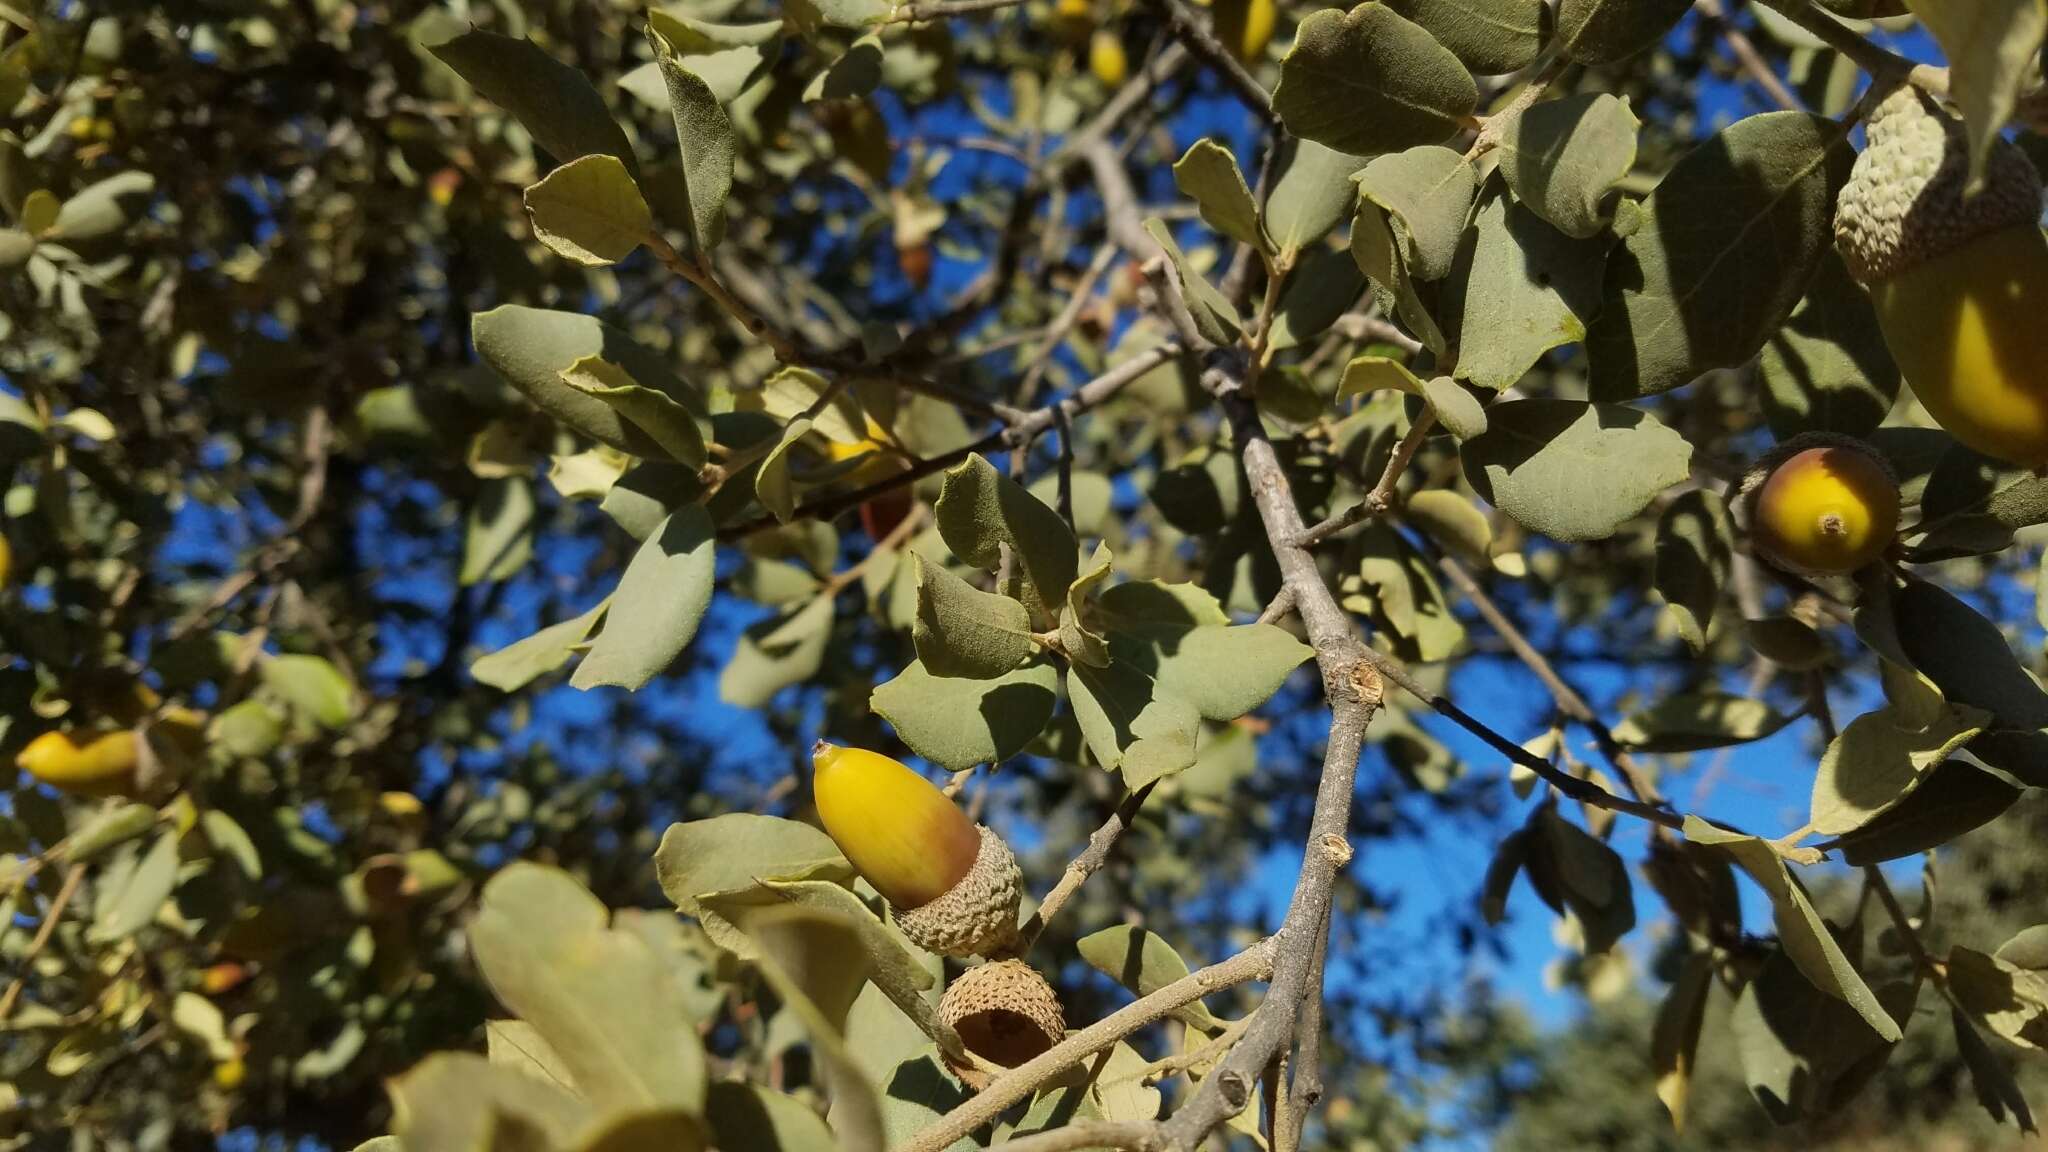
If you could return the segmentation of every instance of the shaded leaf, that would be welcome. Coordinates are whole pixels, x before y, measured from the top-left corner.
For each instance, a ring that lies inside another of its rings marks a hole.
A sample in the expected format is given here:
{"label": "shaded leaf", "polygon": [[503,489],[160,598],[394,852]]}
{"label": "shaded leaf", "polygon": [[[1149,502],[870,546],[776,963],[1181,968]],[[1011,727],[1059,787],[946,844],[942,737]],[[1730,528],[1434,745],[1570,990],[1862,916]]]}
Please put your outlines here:
{"label": "shaded leaf", "polygon": [[682,187],[691,242],[700,254],[719,244],[725,229],[725,203],[731,189],[736,142],[732,123],[708,83],[689,68],[656,25],[650,23],[648,32],[666,88],[682,158]]}
{"label": "shaded leaf", "polygon": [[1478,494],[1531,530],[1561,541],[1603,539],[1644,509],[1660,491],[1690,475],[1691,445],[1646,413],[1628,408],[1550,399],[1532,399],[1493,405],[1488,414],[1488,433],[1462,446],[1461,455],[1467,480]]}
{"label": "shaded leaf", "polygon": [[1583,64],[1612,63],[1650,47],[1679,22],[1692,5],[1686,0],[1560,0],[1556,17],[1556,34],[1564,55]]}
{"label": "shaded leaf", "polygon": [[2032,74],[2048,27],[2048,4],[2035,0],[1906,0],[1907,7],[1920,19],[1939,44],[1951,70],[1950,91],[1963,116],[1969,137],[1971,188],[1978,187],[1993,143],[2012,115],[2019,93]]}
{"label": "shaded leaf", "polygon": [[1611,215],[1612,188],[1635,166],[1639,123],[1626,99],[1607,93],[1583,93],[1533,104],[1512,121],[1499,142],[1500,171],[1518,201],[1566,236],[1584,239],[1600,234]]}
{"label": "shaded leaf", "polygon": [[461,75],[478,93],[511,113],[542,148],[562,162],[593,154],[609,154],[637,173],[637,164],[623,131],[611,117],[601,97],[580,71],[564,64],[523,37],[516,38],[473,29],[430,49],[434,56]]}
{"label": "shaded leaf", "polygon": [[639,247],[652,227],[652,216],[631,174],[617,158],[609,155],[587,155],[565,164],[525,190],[524,201],[539,239],[555,254],[586,266],[602,266],[617,263]]}
{"label": "shaded leaf", "polygon": [[1462,153],[1442,146],[1425,145],[1373,158],[1356,177],[1361,196],[1385,209],[1397,235],[1402,239],[1409,274],[1423,281],[1439,280],[1450,273],[1480,185],[1476,171]]}
{"label": "shaded leaf", "polygon": [[1758,838],[1730,832],[1688,815],[1683,829],[1687,841],[1719,849],[1758,884],[1770,900],[1782,949],[1812,986],[1847,1003],[1884,1041],[1896,1041],[1901,1033],[1898,1025],[1862,978],[1804,892],[1795,884],[1782,859],[1771,846]]}
{"label": "shaded leaf", "polygon": [[1386,0],[1387,6],[1426,29],[1473,72],[1482,75],[1499,75],[1517,71],[1531,63],[1550,33],[1550,11],[1541,0]]}
{"label": "shaded leaf", "polygon": [[1814,783],[1811,808],[1811,830],[1824,835],[1841,835],[1862,827],[1903,801],[1929,776],[1931,770],[1978,733],[1986,716],[1979,710],[1949,706],[1936,723],[1926,726],[1910,725],[1893,709],[1885,708],[1859,716],[1843,729],[1823,754]]}
{"label": "shaded leaf", "polygon": [[1363,158],[1340,152],[1311,141],[1294,138],[1287,140],[1285,158],[1265,202],[1263,217],[1265,232],[1282,254],[1303,251],[1319,240],[1351,213],[1358,195],[1351,176],[1365,163]]}
{"label": "shaded leaf", "polygon": [[1688,383],[1710,369],[1739,367],[1757,353],[1798,303],[1831,243],[1832,206],[1854,160],[1844,132],[1834,121],[1800,112],[1772,112],[1741,119],[1686,154],[1639,208],[1640,223],[1608,257],[1599,314],[1587,333],[1590,391],[1597,400],[1622,400],[1661,393]]}
{"label": "shaded leaf", "polygon": [[1829,431],[1857,438],[1868,437],[1888,414],[1899,391],[1900,372],[1883,340],[1869,296],[1850,276],[1839,255],[1831,248],[1824,252],[1804,298],[1786,322],[1770,335],[1758,360],[1764,412],[1774,435],[1781,442],[1806,431]]}
{"label": "shaded leaf", "polygon": [[1078,542],[1056,511],[998,472],[978,454],[947,473],[934,511],[937,525],[949,549],[965,563],[991,573],[1000,567],[1002,547],[1010,547],[1028,587],[1026,603],[1047,620],[1054,619],[1079,568]]}
{"label": "shaded leaf", "polygon": [[620,367],[631,381],[665,395],[668,399],[693,412],[704,410],[703,401],[674,376],[663,358],[589,315],[506,304],[472,317],[472,336],[479,355],[538,408],[571,429],[638,456],[666,458],[668,450],[604,400],[580,391],[563,380],[562,372],[593,356]]}
{"label": "shaded leaf", "polygon": [[[1093,933],[1080,939],[1075,946],[1083,960],[1118,982],[1138,996],[1143,997],[1189,974],[1190,967],[1163,938],[1141,927],[1130,925],[1120,925]],[[1175,1016],[1198,1028],[1213,1028],[1219,1022],[1202,1001],[1198,1000],[1175,1012]]]}
{"label": "shaded leaf", "polygon": [[1036,653],[1028,612],[1023,604],[1008,597],[978,590],[942,565],[913,554],[910,559],[918,574],[917,616],[912,630],[919,661],[931,675],[944,677],[995,678],[1012,670]]}
{"label": "shaded leaf", "polygon": [[1902,802],[1834,843],[1847,865],[1860,866],[1901,858],[1932,850],[1999,817],[2019,799],[2022,791],[1992,774],[1954,757],[1938,764]]}
{"label": "shaded leaf", "polygon": [[1456,57],[1423,29],[1384,4],[1365,3],[1347,12],[1331,9],[1312,13],[1299,24],[1294,45],[1282,62],[1280,83],[1273,93],[1273,108],[1292,133],[1343,152],[1369,156],[1442,141],[1456,131],[1476,107],[1478,95],[1474,79]]}
{"label": "shaded leaf", "polygon": [[1681,637],[1695,653],[1703,652],[1721,588],[1729,577],[1733,551],[1733,528],[1721,497],[1707,489],[1695,489],[1678,496],[1659,517],[1653,583],[1677,623]]}
{"label": "shaded leaf", "polygon": [[1146,220],[1145,227],[1164,252],[1179,284],[1190,314],[1202,336],[1213,343],[1230,345],[1238,339],[1243,323],[1236,309],[1224,295],[1191,265],[1165,222],[1156,217]]}
{"label": "shaded leaf", "polygon": [[1452,273],[1447,310],[1459,315],[1457,377],[1496,391],[1514,385],[1550,349],[1585,339],[1587,327],[1601,306],[1600,278],[1607,245],[1599,240],[1572,240],[1502,194],[1493,196],[1481,206]]}

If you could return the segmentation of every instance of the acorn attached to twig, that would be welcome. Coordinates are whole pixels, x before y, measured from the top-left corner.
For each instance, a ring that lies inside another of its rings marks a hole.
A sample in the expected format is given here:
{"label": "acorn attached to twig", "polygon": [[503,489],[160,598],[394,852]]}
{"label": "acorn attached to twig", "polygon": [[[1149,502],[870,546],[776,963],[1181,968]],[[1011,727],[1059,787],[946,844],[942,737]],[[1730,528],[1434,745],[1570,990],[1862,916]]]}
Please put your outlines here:
{"label": "acorn attached to twig", "polygon": [[1787,441],[1757,463],[1745,479],[1738,497],[1746,512],[1752,546],[1759,558],[1783,571],[1809,577],[1847,575],[1880,558],[1894,540],[1901,510],[1898,482],[1888,463],[1860,440],[1829,433],[1807,433]]}
{"label": "acorn attached to twig", "polygon": [[[989,962],[967,970],[947,987],[940,1004],[939,1017],[957,1033],[967,1050],[985,1061],[1007,1068],[1017,1067],[1042,1054],[1065,1037],[1063,1010],[1052,987],[1035,970],[1019,959]],[[984,1070],[970,1065],[953,1064],[953,1072],[976,1091],[986,1086],[990,1077]]]}
{"label": "acorn attached to twig", "polygon": [[894,908],[898,925],[911,941],[932,952],[955,957],[998,954],[1015,942],[1022,885],[1021,872],[1010,849],[996,833],[972,823],[951,799],[921,775],[894,759],[863,749],[838,747],[820,740],[813,749],[815,799],[822,825],[854,867]]}
{"label": "acorn attached to twig", "polygon": [[1981,187],[1969,189],[1968,144],[1963,124],[1915,87],[1902,85],[1879,104],[1868,125],[1868,141],[1837,201],[1836,245],[1850,273],[1868,289],[1887,345],[1919,401],[1943,428],[1976,451],[2029,467],[2048,463],[2048,246],[2041,228],[2042,182],[2026,155],[2010,141],[1996,139],[1986,160]]}

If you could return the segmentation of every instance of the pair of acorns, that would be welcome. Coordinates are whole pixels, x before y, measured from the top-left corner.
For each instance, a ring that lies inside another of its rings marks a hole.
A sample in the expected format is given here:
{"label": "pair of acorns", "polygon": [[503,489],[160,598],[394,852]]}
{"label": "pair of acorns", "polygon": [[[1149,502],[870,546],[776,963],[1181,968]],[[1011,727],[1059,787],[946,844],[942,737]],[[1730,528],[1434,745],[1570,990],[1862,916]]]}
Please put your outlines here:
{"label": "pair of acorns", "polygon": [[[1972,189],[1965,127],[1914,86],[1901,85],[1877,106],[1868,125],[1868,143],[1837,201],[1836,245],[1849,271],[1869,292],[1881,332],[1907,383],[1934,420],[1966,447],[2027,468],[2048,465],[2048,236],[2042,232],[2043,185],[2040,173],[2014,143],[1995,137],[1984,161],[1981,184]],[[1893,471],[1868,445],[1845,437],[1810,435],[1793,439],[1766,458],[1742,486],[1758,556],[1782,569],[1808,576],[1844,575],[1882,557],[1898,527],[1900,498]]]}
{"label": "pair of acorns", "polygon": [[[1013,1068],[1046,1051],[1065,1036],[1064,1013],[1052,987],[1024,961],[1010,954],[1017,942],[1023,876],[1012,852],[998,834],[969,820],[946,794],[909,767],[882,754],[820,742],[813,747],[814,795],[821,824],[856,870],[887,900],[904,935],[920,947],[943,956],[987,958],[947,985],[938,1016],[954,1029],[968,1051],[993,1064]],[[952,1070],[976,1090],[988,1082],[981,1068],[955,1063]]]}

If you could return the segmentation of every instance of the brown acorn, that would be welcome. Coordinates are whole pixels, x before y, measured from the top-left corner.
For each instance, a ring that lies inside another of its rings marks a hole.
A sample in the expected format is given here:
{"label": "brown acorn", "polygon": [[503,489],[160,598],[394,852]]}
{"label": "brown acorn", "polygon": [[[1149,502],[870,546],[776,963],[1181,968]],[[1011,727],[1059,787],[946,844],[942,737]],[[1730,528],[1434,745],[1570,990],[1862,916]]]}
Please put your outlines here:
{"label": "brown acorn", "polygon": [[823,826],[854,867],[894,908],[899,926],[912,943],[946,956],[995,955],[1015,941],[1022,886],[1021,870],[1006,843],[988,828],[975,826],[942,791],[904,764],[869,750],[839,747],[820,741],[814,747],[814,796]]}
{"label": "brown acorn", "polygon": [[[1020,959],[1009,959],[983,964],[968,970],[947,987],[939,1007],[940,1018],[958,1034],[967,1050],[979,1058],[1008,1069],[1019,1066],[1047,1051],[1066,1036],[1063,1012],[1056,994],[1041,975]],[[952,1070],[969,1086],[979,1091],[989,1082],[990,1074],[971,1065],[952,1065]]]}

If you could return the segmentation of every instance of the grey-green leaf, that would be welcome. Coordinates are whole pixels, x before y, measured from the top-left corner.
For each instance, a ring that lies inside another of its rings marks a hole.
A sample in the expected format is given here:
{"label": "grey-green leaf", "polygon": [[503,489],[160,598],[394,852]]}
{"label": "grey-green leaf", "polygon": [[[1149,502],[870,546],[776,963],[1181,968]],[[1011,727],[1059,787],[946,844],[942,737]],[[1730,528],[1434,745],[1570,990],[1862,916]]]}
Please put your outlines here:
{"label": "grey-green leaf", "polygon": [[1477,106],[1477,87],[1468,69],[1427,31],[1382,3],[1363,3],[1346,13],[1332,8],[1312,13],[1299,24],[1294,45],[1282,62],[1280,82],[1273,95],[1274,109],[1292,133],[1342,152],[1368,156],[1442,141],[1457,131]]}
{"label": "grey-green leaf", "polygon": [[[1087,963],[1114,979],[1138,996],[1145,996],[1189,974],[1189,966],[1163,938],[1141,927],[1121,924],[1080,938],[1075,949]],[[1216,1016],[1198,999],[1174,1014],[1195,1027],[1208,1028],[1217,1025]]]}
{"label": "grey-green leaf", "polygon": [[708,819],[673,824],[665,831],[654,857],[656,878],[667,898],[686,914],[697,915],[698,897],[746,889],[766,880],[844,880],[854,872],[830,837],[818,828],[794,820],[737,811]]}
{"label": "grey-green leaf", "polygon": [[586,639],[611,601],[607,597],[579,616],[550,625],[533,634],[477,659],[471,666],[471,674],[479,682],[506,692],[515,691],[566,662]]}
{"label": "grey-green leaf", "polygon": [[762,620],[744,630],[733,657],[719,674],[719,699],[738,708],[764,709],[781,689],[809,680],[821,667],[833,630],[833,597],[817,595],[799,608]]}
{"label": "grey-green leaf", "polygon": [[710,600],[714,575],[714,528],[703,506],[689,505],[671,514],[636,552],[622,576],[600,633],[570,679],[573,686],[584,689],[611,684],[637,690],[669,667],[693,638]]}
{"label": "grey-green leaf", "polygon": [[1662,490],[1690,475],[1691,445],[1648,414],[1631,408],[1549,399],[1531,399],[1494,405],[1488,412],[1488,433],[1464,445],[1461,451],[1466,477],[1478,494],[1528,528],[1561,541],[1602,539],[1640,512]]}
{"label": "grey-green leaf", "polygon": [[1426,29],[1470,70],[1478,75],[1499,75],[1517,71],[1531,63],[1551,33],[1551,13],[1542,0],[1385,0],[1387,6]]}
{"label": "grey-green leaf", "polygon": [[1731,832],[1689,815],[1682,829],[1687,840],[1719,849],[1758,883],[1772,903],[1775,923],[1784,952],[1813,986],[1844,1001],[1886,1041],[1897,1041],[1902,1030],[1864,981],[1803,891],[1795,884],[1778,852],[1760,839]]}
{"label": "grey-green leaf", "polygon": [[1266,248],[1267,243],[1258,222],[1258,212],[1250,191],[1234,157],[1228,150],[1209,138],[1193,144],[1173,167],[1175,182],[1182,193],[1195,200],[1203,220],[1219,233],[1244,243]]}
{"label": "grey-green leaf", "polygon": [[1614,62],[1650,47],[1681,20],[1692,5],[1689,0],[1560,0],[1556,18],[1556,32],[1564,55],[1583,64],[1596,65]]}
{"label": "grey-green leaf", "polygon": [[987,680],[1007,674],[1035,653],[1028,611],[1022,603],[1006,596],[979,590],[943,566],[913,554],[910,558],[918,573],[917,613],[912,634],[919,660],[932,675]]}
{"label": "grey-green leaf", "polygon": [[688,225],[692,242],[699,252],[707,252],[721,241],[725,228],[725,203],[731,189],[736,142],[732,121],[707,82],[690,69],[653,24],[648,30],[668,92],[671,111],[682,155],[683,187],[689,218]]}
{"label": "grey-green leaf", "polygon": [[1600,313],[1588,332],[1589,386],[1596,400],[1622,400],[1661,393],[1685,384],[1711,369],[1740,366],[1756,354],[1798,303],[1831,243],[1832,206],[1854,159],[1843,128],[1834,121],[1800,112],[1774,112],[1743,118],[1686,154],[1639,208],[1640,225],[1608,256]]}
{"label": "grey-green leaf", "polygon": [[1032,604],[1046,620],[1054,620],[1079,567],[1078,542],[1057,512],[998,471],[978,454],[947,473],[934,516],[947,547],[964,562],[988,572],[1000,567],[1002,547],[1010,547],[1027,584]]}
{"label": "grey-green leaf", "polygon": [[606,444],[640,456],[666,458],[669,450],[603,399],[581,391],[562,380],[562,372],[591,356],[619,366],[634,383],[650,388],[692,412],[704,411],[702,398],[676,378],[663,358],[595,317],[570,312],[506,305],[473,316],[472,336],[479,355],[509,383],[545,413],[574,430]]}
{"label": "grey-green leaf", "polygon": [[704,1053],[676,991],[654,950],[642,936],[609,928],[609,911],[566,873],[537,865],[515,862],[484,887],[480,910],[468,929],[473,953],[493,991],[548,1043],[582,1094],[600,1112],[671,1107],[694,1114],[702,1110],[706,1078]]}
{"label": "grey-green leaf", "polygon": [[1266,233],[1281,252],[1299,252],[1314,244],[1351,213],[1358,194],[1351,176],[1365,163],[1363,158],[1336,151],[1312,141],[1297,138],[1287,141],[1285,158],[1265,202],[1263,217]]}
{"label": "grey-green leaf", "polygon": [[1040,661],[989,680],[935,677],[916,661],[874,691],[869,704],[918,755],[950,770],[962,771],[980,764],[997,763],[1021,752],[1051,721],[1057,697],[1058,673],[1051,665]]}
{"label": "grey-green leaf", "polygon": [[1815,833],[1835,836],[1853,831],[1900,804],[1931,774],[1932,769],[1976,735],[1988,717],[1981,710],[1951,706],[1945,707],[1936,723],[1923,727],[1907,724],[1895,710],[1888,707],[1864,714],[1849,723],[1823,753],[1812,791],[1811,826]]}

